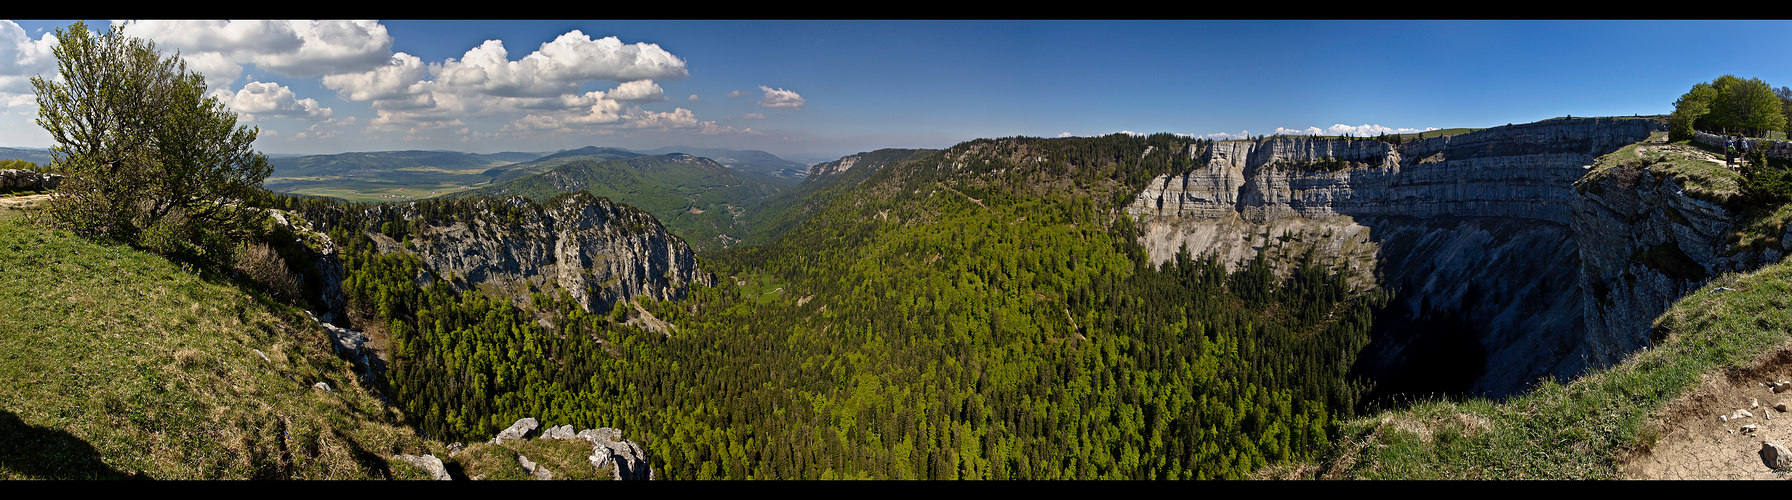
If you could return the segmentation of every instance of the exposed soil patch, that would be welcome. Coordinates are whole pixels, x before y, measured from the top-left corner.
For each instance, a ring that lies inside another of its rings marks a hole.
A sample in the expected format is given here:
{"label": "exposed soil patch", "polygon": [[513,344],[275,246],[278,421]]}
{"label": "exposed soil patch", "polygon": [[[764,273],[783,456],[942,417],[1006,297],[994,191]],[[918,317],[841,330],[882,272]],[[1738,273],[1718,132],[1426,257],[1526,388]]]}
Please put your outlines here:
{"label": "exposed soil patch", "polygon": [[1775,472],[1765,464],[1759,453],[1765,440],[1792,445],[1792,414],[1776,410],[1774,406],[1782,401],[1792,406],[1792,391],[1776,393],[1767,384],[1773,381],[1792,380],[1792,346],[1782,346],[1760,358],[1753,368],[1708,375],[1694,392],[1669,404],[1660,417],[1659,436],[1652,446],[1634,453],[1618,467],[1625,479],[1788,479],[1792,475]]}
{"label": "exposed soil patch", "polygon": [[18,209],[37,205],[48,202],[51,196],[50,194],[32,194],[34,195],[10,196],[0,197],[0,209]]}

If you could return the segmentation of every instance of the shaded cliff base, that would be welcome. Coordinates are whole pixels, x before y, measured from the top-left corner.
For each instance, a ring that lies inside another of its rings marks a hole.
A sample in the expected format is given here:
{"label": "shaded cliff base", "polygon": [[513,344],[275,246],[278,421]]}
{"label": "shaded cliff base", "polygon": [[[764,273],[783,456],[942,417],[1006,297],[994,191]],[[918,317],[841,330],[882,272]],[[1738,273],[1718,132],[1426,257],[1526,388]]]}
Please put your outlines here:
{"label": "shaded cliff base", "polygon": [[[1758,379],[1787,377],[1785,355],[1776,354],[1792,341],[1792,263],[1780,262],[1746,274],[1725,274],[1678,301],[1654,322],[1661,338],[1652,349],[1635,352],[1609,369],[1596,370],[1562,385],[1545,379],[1533,391],[1498,402],[1483,399],[1423,402],[1402,410],[1371,415],[1344,424],[1332,450],[1320,461],[1262,471],[1261,477],[1397,479],[1609,479],[1625,477],[1636,467],[1647,468],[1648,457],[1681,453],[1674,470],[1692,477],[1721,477],[1739,449],[1723,444],[1725,440],[1750,439],[1755,451],[1764,437],[1742,438],[1725,434],[1715,446],[1689,448],[1677,445],[1681,435],[1664,431],[1709,409],[1749,403],[1740,397],[1759,398],[1764,408],[1776,403],[1749,386]],[[1792,424],[1792,417],[1776,414],[1775,423]],[[1693,442],[1713,437],[1688,430]],[[1702,385],[1708,387],[1706,396],[1696,395]],[[1734,427],[1753,423],[1746,418]],[[1778,426],[1764,432],[1782,432]]]}

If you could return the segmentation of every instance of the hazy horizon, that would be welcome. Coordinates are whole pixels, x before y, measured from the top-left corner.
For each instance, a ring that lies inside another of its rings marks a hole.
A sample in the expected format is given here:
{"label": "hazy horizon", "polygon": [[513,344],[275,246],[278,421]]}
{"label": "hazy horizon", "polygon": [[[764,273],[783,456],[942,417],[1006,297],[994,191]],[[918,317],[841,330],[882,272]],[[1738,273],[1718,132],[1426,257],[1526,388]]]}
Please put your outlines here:
{"label": "hazy horizon", "polygon": [[[1792,39],[1792,22],[1774,21],[446,21],[121,21],[125,33],[155,41],[165,52],[178,51],[245,123],[263,129],[256,148],[270,154],[329,154],[364,151],[438,150],[475,153],[556,151],[591,146],[646,150],[669,146],[763,151],[807,164],[883,148],[941,148],[976,138],[1019,136],[1049,137],[1162,132],[1217,139],[1278,134],[1360,135],[1532,122],[1560,116],[1632,116],[1670,113],[1673,101],[1693,85],[1726,74],[1761,79],[1776,87],[1792,84],[1792,68],[1769,64]],[[55,73],[53,31],[72,21],[0,21],[0,146],[48,148],[50,139],[34,122],[36,107],[30,76]],[[1696,45],[1674,35],[1700,32]]]}

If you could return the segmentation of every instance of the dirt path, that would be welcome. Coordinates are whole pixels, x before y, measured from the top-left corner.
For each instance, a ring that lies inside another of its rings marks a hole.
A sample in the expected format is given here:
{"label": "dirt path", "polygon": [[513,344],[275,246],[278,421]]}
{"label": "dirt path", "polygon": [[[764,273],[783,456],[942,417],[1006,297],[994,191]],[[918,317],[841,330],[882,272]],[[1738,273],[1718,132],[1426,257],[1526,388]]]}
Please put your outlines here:
{"label": "dirt path", "polygon": [[[1619,467],[1622,477],[1629,479],[1789,479],[1792,475],[1775,472],[1765,464],[1759,454],[1763,441],[1776,441],[1792,447],[1792,414],[1775,410],[1774,405],[1783,401],[1792,406],[1792,391],[1776,394],[1764,382],[1792,380],[1792,347],[1783,346],[1762,359],[1754,368],[1709,375],[1693,394],[1671,403],[1661,416],[1658,438],[1652,448],[1635,453]],[[1744,430],[1744,426],[1755,426],[1753,432]]]}
{"label": "dirt path", "polygon": [[31,195],[0,197],[0,209],[17,209],[37,205],[48,201],[51,195],[47,194],[35,194]]}
{"label": "dirt path", "polygon": [[39,209],[50,200],[50,194],[33,194],[18,196],[0,196],[0,219],[11,219],[21,217],[25,212]]}

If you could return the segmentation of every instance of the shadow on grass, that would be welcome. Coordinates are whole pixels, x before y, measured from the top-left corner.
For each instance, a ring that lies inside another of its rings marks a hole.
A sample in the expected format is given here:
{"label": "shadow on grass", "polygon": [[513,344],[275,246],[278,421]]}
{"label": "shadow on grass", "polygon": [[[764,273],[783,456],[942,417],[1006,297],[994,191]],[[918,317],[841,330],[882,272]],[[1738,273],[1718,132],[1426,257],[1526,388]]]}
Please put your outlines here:
{"label": "shadow on grass", "polygon": [[0,469],[37,479],[151,479],[146,474],[122,472],[105,464],[97,450],[89,443],[62,430],[31,425],[24,422],[10,411],[0,410]]}
{"label": "shadow on grass", "polygon": [[377,475],[379,479],[392,480],[393,476],[386,461],[378,455],[371,452],[362,447],[358,441],[336,429],[332,429],[332,433],[339,439],[348,444],[355,459],[361,467],[371,475]]}

